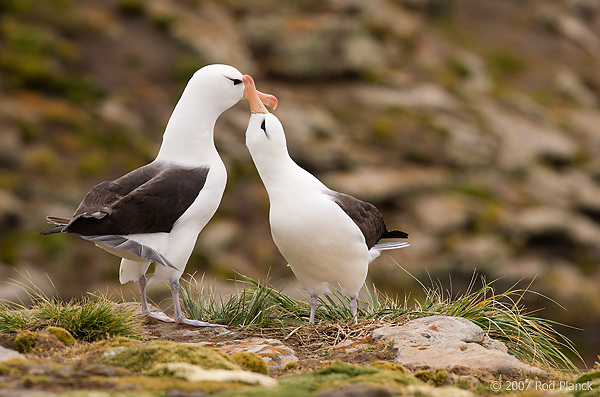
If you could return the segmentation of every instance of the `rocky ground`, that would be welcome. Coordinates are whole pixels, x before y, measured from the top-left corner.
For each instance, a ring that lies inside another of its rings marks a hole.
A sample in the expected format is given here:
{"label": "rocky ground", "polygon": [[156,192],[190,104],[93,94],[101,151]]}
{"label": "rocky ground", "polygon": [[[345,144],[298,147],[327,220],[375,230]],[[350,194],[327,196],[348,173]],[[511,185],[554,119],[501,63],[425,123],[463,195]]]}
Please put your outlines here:
{"label": "rocky ground", "polygon": [[561,373],[541,369],[522,362],[508,354],[505,345],[486,336],[483,331],[468,320],[452,317],[432,316],[400,324],[364,323],[354,326],[335,324],[304,325],[290,330],[249,328],[240,331],[211,328],[200,329],[163,323],[151,320],[143,324],[142,341],[122,337],[94,343],[77,342],[62,328],[50,328],[45,331],[1,335],[0,346],[0,396],[110,396],[115,395],[138,396],[202,396],[206,395],[233,396],[393,396],[466,396],[528,391],[530,395],[539,395],[550,389],[561,395],[598,396],[600,389],[600,371],[592,371],[584,375]]}
{"label": "rocky ground", "polygon": [[[600,99],[600,4],[594,0],[466,0],[280,1],[202,0],[55,0],[49,1],[15,0],[0,2],[0,279],[18,278],[13,269],[28,271],[47,292],[54,291],[45,274],[64,298],[77,297],[88,291],[117,289],[117,259],[72,236],[37,236],[46,215],[69,216],[87,191],[98,182],[116,177],[153,159],[168,117],[191,73],[206,63],[224,62],[254,76],[259,89],[278,95],[281,107],[275,112],[285,127],[292,157],[331,187],[376,203],[385,215],[389,226],[409,232],[411,247],[380,257],[371,267],[368,281],[389,294],[422,299],[422,289],[397,264],[425,283],[438,281],[451,292],[464,291],[474,272],[490,279],[503,278],[496,286],[501,289],[521,281],[560,305],[531,293],[525,302],[528,310],[546,309],[537,314],[577,327],[560,329],[574,340],[590,368],[600,350],[600,205],[599,197]],[[248,105],[241,103],[224,114],[216,125],[216,144],[228,168],[229,182],[220,210],[203,232],[186,272],[205,274],[225,293],[233,287],[225,281],[239,273],[284,284],[295,282],[271,240],[267,220],[267,197],[245,148],[243,135],[248,119]],[[2,283],[0,297],[15,301],[19,298],[19,289]],[[167,288],[156,288],[151,295],[157,302],[168,295]]]}

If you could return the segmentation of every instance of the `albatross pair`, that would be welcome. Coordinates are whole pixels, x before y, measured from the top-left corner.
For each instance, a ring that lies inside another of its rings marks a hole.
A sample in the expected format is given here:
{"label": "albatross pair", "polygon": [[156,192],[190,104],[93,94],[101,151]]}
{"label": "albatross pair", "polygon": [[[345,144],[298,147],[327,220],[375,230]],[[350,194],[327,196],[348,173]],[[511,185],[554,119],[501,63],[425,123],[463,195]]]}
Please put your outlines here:
{"label": "albatross pair", "polygon": [[[349,297],[351,310],[356,319],[356,296],[365,280],[369,263],[384,250],[404,247],[409,244],[398,242],[377,244],[381,238],[407,238],[407,233],[397,231],[388,232],[379,211],[372,205],[327,188],[313,176],[295,164],[288,154],[283,129],[278,119],[267,111],[263,103],[273,108],[277,106],[277,98],[256,91],[252,78],[227,65],[210,65],[197,71],[187,85],[168,123],[157,158],[151,163],[135,170],[114,181],[100,183],[89,192],[71,218],[48,217],[54,225],[40,234],[64,232],[79,236],[122,258],[119,276],[121,282],[138,281],[143,314],[162,321],[182,323],[197,326],[215,326],[206,322],[183,318],[179,298],[179,281],[200,232],[215,213],[222,197],[226,182],[226,169],[214,145],[213,131],[217,118],[244,96],[250,100],[252,114],[246,134],[247,146],[268,192],[271,204],[270,217],[273,239],[294,272],[310,294],[310,323],[314,322],[317,297],[328,290],[328,283],[338,283]],[[174,320],[161,312],[150,312],[147,304],[146,284],[168,281],[173,296]],[[159,264],[149,282],[145,275],[151,262]]]}

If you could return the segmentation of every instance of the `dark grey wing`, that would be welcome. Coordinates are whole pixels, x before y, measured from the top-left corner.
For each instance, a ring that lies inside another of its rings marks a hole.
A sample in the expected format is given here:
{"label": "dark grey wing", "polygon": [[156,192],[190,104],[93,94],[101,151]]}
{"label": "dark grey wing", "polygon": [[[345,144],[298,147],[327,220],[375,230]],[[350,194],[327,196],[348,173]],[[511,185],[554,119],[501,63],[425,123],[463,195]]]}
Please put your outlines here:
{"label": "dark grey wing", "polygon": [[125,175],[113,181],[106,181],[99,184],[90,190],[73,215],[73,219],[81,217],[93,217],[99,219],[103,218],[111,213],[113,207],[117,202],[130,194],[154,178],[162,172],[165,167],[159,164],[152,163],[132,171]]}
{"label": "dark grey wing", "polygon": [[47,228],[39,234],[43,235],[61,232],[67,232],[66,227],[81,217],[102,219],[112,211],[111,206],[134,190],[150,180],[160,173],[164,167],[158,164],[151,163],[135,170],[113,181],[105,181],[100,183],[91,189],[79,205],[71,219],[60,218],[49,216],[48,221],[57,225]]}
{"label": "dark grey wing", "polygon": [[333,199],[355,223],[359,228],[365,237],[365,241],[369,249],[373,246],[386,231],[386,229],[383,217],[379,210],[373,205],[346,194],[336,192],[332,195]]}
{"label": "dark grey wing", "polygon": [[74,217],[64,229],[65,232],[82,236],[121,235],[145,233],[170,232],[174,224],[194,201],[205,184],[209,169],[208,167],[189,168],[164,166],[164,168],[157,167],[136,172],[137,170],[117,180],[100,184],[90,191],[76,212]]}
{"label": "dark grey wing", "polygon": [[339,205],[344,211],[355,223],[359,227],[365,238],[365,242],[370,250],[381,238],[407,238],[408,234],[396,230],[388,231],[381,213],[373,204],[360,200],[352,196],[343,193],[333,192],[332,196],[335,203]]}

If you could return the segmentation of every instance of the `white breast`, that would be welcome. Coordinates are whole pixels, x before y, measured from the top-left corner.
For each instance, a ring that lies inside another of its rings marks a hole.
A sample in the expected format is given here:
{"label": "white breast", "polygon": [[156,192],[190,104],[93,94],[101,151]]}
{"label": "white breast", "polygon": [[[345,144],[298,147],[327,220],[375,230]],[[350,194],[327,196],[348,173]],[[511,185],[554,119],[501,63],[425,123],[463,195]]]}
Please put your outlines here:
{"label": "white breast", "polygon": [[370,260],[364,237],[357,226],[329,196],[320,192],[307,193],[290,191],[287,197],[279,196],[271,200],[270,220],[273,239],[282,254],[288,262],[294,273],[310,294],[321,294],[327,290],[325,283],[340,284],[346,293],[357,293],[365,280]]}

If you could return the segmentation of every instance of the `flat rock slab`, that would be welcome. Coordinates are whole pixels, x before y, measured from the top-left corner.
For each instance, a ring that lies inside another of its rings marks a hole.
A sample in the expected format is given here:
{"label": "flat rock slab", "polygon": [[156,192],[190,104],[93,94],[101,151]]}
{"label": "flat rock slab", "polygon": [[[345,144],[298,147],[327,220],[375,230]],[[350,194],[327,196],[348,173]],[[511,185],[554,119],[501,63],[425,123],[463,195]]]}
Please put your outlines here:
{"label": "flat rock slab", "polygon": [[382,327],[373,331],[373,340],[393,341],[396,355],[394,361],[412,370],[435,368],[444,368],[449,370],[464,368],[514,376],[518,376],[524,373],[539,375],[548,375],[545,371],[523,362],[508,354],[506,346],[502,343],[486,336],[482,329],[467,319],[455,317],[439,316],[433,316],[412,320],[401,326]]}
{"label": "flat rock slab", "polygon": [[202,346],[216,348],[228,354],[245,351],[257,354],[266,362],[270,370],[274,370],[282,368],[288,363],[297,362],[298,360],[293,349],[287,346],[277,339],[253,338],[248,339],[217,342],[201,342],[196,344]]}
{"label": "flat rock slab", "polygon": [[0,346],[0,362],[7,361],[16,358],[25,358],[25,356],[18,352],[17,351]]}

